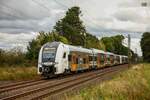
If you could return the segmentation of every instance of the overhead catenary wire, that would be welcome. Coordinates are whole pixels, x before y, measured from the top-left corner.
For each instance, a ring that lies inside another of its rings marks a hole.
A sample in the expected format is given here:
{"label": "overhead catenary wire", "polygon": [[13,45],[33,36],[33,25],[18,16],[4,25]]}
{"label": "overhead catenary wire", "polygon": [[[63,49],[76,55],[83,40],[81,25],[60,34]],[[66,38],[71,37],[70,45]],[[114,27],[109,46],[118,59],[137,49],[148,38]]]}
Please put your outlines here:
{"label": "overhead catenary wire", "polygon": [[3,10],[1,10],[1,12],[12,17],[17,17],[18,19],[22,19],[24,17],[17,12],[13,10],[15,9],[11,9],[10,7],[3,5],[1,5],[0,8],[7,8],[8,11],[7,12]]}
{"label": "overhead catenary wire", "polygon": [[65,8],[70,8],[68,6],[57,1],[58,0],[53,0],[54,2],[60,5]]}
{"label": "overhead catenary wire", "polygon": [[[91,16],[90,18],[88,14],[87,18],[86,16],[82,16],[83,19],[87,21],[89,21],[90,19],[90,21],[93,25],[97,27],[101,27],[99,24],[95,23],[93,18]],[[67,8],[69,7],[67,6],[66,5],[61,3],[56,0],[53,0],[58,4],[59,4],[64,7]],[[76,5],[75,4],[75,6],[76,6]],[[86,12],[86,11],[85,10],[85,12]]]}
{"label": "overhead catenary wire", "polygon": [[[8,19],[22,20],[25,18],[23,15],[21,15],[21,12],[18,11],[18,10],[16,10],[13,8],[7,5],[0,6],[0,8],[3,8],[4,7],[4,8],[8,8],[7,11],[1,10],[2,14],[5,14],[3,15],[6,18],[6,15]],[[33,28],[33,27],[27,28],[31,30],[36,30],[36,28]],[[20,26],[19,27],[16,27],[17,29],[22,29],[23,27]],[[12,21],[12,20],[11,20]],[[20,28],[19,28],[20,27]]]}
{"label": "overhead catenary wire", "polygon": [[10,6],[6,4],[0,4],[0,7],[3,7],[8,9],[9,10],[14,12],[18,15],[22,17],[22,16],[26,16],[24,13]]}
{"label": "overhead catenary wire", "polygon": [[[41,6],[48,11],[50,11],[50,9],[49,9],[44,5],[39,2],[35,1],[37,0],[32,0],[32,1]],[[60,5],[66,7],[64,8],[68,8],[69,7],[60,3],[56,0],[54,0],[56,3]],[[76,29],[76,28],[72,26],[67,23],[65,24],[68,28],[69,27],[72,29]]]}
{"label": "overhead catenary wire", "polygon": [[36,3],[36,4],[45,9],[49,12],[51,12],[51,11],[48,7],[41,3],[36,0],[32,0],[32,2]]}

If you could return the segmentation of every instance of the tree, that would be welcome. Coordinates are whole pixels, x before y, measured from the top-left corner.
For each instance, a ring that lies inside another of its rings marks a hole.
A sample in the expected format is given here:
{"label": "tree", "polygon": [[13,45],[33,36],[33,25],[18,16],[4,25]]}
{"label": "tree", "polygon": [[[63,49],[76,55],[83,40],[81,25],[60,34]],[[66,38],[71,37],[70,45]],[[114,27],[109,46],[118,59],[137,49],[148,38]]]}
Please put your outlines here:
{"label": "tree", "polygon": [[100,41],[105,45],[106,51],[113,52],[115,51],[114,44],[114,42],[112,38],[110,37],[103,37]]}
{"label": "tree", "polygon": [[99,41],[99,39],[95,36],[91,35],[93,34],[87,33],[85,38],[86,44],[86,48],[91,48],[100,49],[104,50],[105,48],[103,43]]}
{"label": "tree", "polygon": [[54,27],[55,31],[59,33],[62,36],[66,37],[70,42],[70,44],[75,45],[85,46],[84,45],[85,43],[84,38],[85,40],[86,31],[84,25],[83,27],[83,22],[81,20],[79,16],[80,16],[81,12],[79,7],[73,7],[67,10],[69,11],[66,12],[66,16],[62,19],[58,21]]}
{"label": "tree", "polygon": [[128,48],[123,45],[122,44],[124,37],[123,35],[115,35],[117,36],[107,37],[103,37],[100,41],[105,45],[106,51],[112,52],[116,54],[124,55],[128,55]]}
{"label": "tree", "polygon": [[150,32],[145,32],[145,34],[144,32],[140,43],[141,45],[142,52],[143,54],[143,60],[147,62],[150,62]]}

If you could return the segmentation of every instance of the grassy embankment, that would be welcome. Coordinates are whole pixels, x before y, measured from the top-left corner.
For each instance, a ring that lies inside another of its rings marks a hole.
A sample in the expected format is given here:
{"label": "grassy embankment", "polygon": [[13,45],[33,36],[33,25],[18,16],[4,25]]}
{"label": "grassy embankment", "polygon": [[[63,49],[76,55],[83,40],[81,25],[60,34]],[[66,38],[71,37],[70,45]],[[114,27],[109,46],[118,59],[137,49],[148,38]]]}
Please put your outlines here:
{"label": "grassy embankment", "polygon": [[1,50],[0,48],[0,81],[5,80],[20,80],[35,79],[33,78],[37,77],[36,67],[32,67],[32,66],[36,66],[36,63],[37,61],[27,59],[26,56],[26,54],[22,52],[18,49],[14,49],[7,51]]}
{"label": "grassy embankment", "polygon": [[38,77],[37,73],[36,69],[37,71],[36,67],[23,67],[17,66],[19,67],[0,67],[0,81],[7,80],[24,80],[33,79],[37,77]]}
{"label": "grassy embankment", "polygon": [[136,65],[132,68],[127,71],[124,72],[119,74],[120,75],[115,76],[112,80],[103,82],[102,84],[99,84],[95,86],[90,86],[92,87],[85,88],[78,92],[72,95],[73,94],[67,94],[65,98],[65,99],[70,100],[150,100],[150,64],[138,64],[140,65]]}

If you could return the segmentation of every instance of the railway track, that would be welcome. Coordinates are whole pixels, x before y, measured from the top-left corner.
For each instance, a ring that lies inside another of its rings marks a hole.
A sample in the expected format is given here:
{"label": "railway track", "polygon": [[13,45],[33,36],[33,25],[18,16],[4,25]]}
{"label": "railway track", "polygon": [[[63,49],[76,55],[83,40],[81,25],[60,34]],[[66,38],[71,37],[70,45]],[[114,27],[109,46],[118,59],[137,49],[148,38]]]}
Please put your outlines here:
{"label": "railway track", "polygon": [[34,81],[21,82],[14,84],[8,85],[8,88],[7,86],[3,86],[0,90],[0,94],[1,93],[9,91],[16,89],[22,88],[34,85],[36,85],[46,82],[46,80],[32,80]]}
{"label": "railway track", "polygon": [[11,87],[24,84],[31,83],[39,80],[30,80],[28,81],[21,81],[9,84],[0,86],[0,89]]}
{"label": "railway track", "polygon": [[84,83],[95,80],[100,79],[104,76],[109,74],[117,72],[123,69],[123,68],[127,68],[124,66],[115,66],[117,67],[108,68],[100,70],[89,72],[84,73],[77,75],[73,75],[70,77],[63,78],[59,79],[47,80],[41,80],[28,82],[24,84],[12,85],[7,85],[10,87],[3,87],[0,91],[0,99],[5,100],[12,100],[16,99],[35,100],[44,98],[48,96],[54,95],[61,92],[77,86]]}

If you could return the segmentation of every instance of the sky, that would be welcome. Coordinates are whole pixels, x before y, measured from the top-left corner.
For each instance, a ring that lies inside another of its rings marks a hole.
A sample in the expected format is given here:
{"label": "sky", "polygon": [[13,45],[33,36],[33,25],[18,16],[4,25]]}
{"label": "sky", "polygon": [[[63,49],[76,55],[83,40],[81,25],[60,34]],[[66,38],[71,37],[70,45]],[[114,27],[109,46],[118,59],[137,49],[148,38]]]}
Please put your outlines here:
{"label": "sky", "polygon": [[[150,1],[148,0],[0,0],[0,48],[4,49],[8,49],[12,48],[17,47],[23,48],[25,51],[27,46],[29,41],[30,41],[37,36],[39,31],[50,31],[54,28],[53,27],[57,21],[65,16],[65,11],[66,13],[67,9],[73,6],[79,6],[81,9],[82,13],[81,18],[88,32],[100,38],[106,36],[111,36],[119,34],[125,35],[125,39],[123,43],[125,46],[127,43],[127,35],[130,34],[131,36],[131,49],[135,52],[137,52],[140,56],[142,55],[140,47],[140,40],[143,32],[150,31],[150,25],[149,21],[150,15],[150,11],[149,7]],[[147,2],[148,7],[142,7],[141,4],[143,2]]]}

